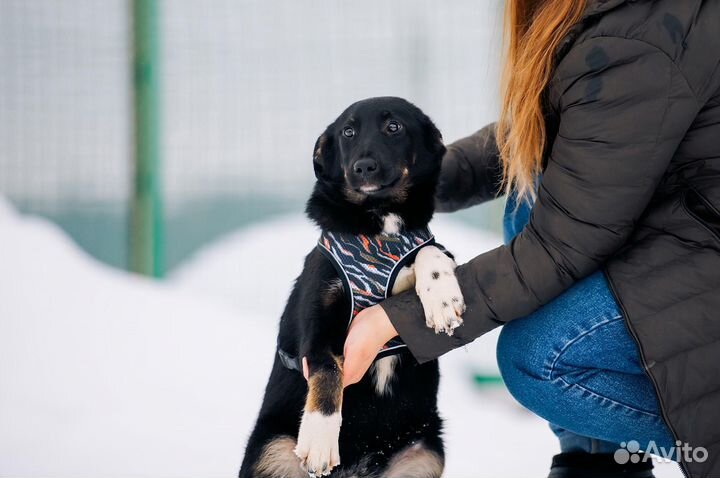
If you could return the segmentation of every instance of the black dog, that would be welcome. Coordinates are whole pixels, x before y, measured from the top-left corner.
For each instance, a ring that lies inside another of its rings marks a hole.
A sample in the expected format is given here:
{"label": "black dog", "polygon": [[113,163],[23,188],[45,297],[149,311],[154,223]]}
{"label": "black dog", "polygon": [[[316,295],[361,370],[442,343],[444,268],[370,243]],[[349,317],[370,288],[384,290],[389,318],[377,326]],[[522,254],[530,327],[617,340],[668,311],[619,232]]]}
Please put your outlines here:
{"label": "black dog", "polygon": [[317,247],[308,255],[280,322],[277,353],[256,427],[250,436],[240,474],[240,478],[302,478],[308,476],[414,478],[439,478],[445,465],[440,422],[436,405],[439,376],[437,360],[419,366],[399,340],[386,345],[362,382],[342,390],[343,345],[348,325],[357,312],[389,295],[415,286],[422,301],[428,326],[450,334],[461,322],[464,304],[454,273],[455,261],[435,244],[427,226],[434,212],[434,194],[444,148],[438,128],[417,107],[400,98],[371,98],[351,105],[317,140],[313,159],[317,180],[306,213],[323,230]]}

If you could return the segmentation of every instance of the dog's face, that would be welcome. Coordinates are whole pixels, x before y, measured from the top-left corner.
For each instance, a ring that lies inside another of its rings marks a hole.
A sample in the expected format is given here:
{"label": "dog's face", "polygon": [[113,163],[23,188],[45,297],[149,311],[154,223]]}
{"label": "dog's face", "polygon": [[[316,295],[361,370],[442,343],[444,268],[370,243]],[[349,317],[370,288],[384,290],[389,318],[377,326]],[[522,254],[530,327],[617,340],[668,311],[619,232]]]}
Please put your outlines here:
{"label": "dog's face", "polygon": [[445,149],[439,132],[430,119],[412,104],[400,98],[382,97],[364,100],[353,104],[336,119],[316,141],[314,156],[314,167],[318,181],[330,183],[335,187],[341,187],[346,198],[351,202],[360,204],[369,199],[374,202],[386,200],[393,201],[402,201],[407,195],[409,188],[422,182],[435,181]]}

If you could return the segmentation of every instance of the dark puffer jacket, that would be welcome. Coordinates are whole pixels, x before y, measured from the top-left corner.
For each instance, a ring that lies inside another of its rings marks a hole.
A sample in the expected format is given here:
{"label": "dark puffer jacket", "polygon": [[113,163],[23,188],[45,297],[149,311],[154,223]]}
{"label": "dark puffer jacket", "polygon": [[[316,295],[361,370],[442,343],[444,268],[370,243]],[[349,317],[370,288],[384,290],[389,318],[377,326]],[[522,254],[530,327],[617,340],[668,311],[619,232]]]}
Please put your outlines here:
{"label": "dark puffer jacket", "polygon": [[[492,250],[459,267],[457,272],[468,306],[464,324],[453,337],[435,334],[424,325],[422,306],[412,291],[388,299],[382,305],[417,360],[424,362],[465,344],[499,325],[533,312],[580,279],[601,268],[605,270],[659,396],[664,417],[678,440],[709,450],[705,463],[683,463],[684,470],[693,477],[720,477],[720,0],[590,0],[584,20],[574,29],[558,53],[557,70],[548,91],[547,125],[550,145],[538,197],[528,225],[509,246]],[[500,178],[496,147],[491,126],[450,146],[443,167],[439,197],[440,210],[466,208],[495,196]]]}

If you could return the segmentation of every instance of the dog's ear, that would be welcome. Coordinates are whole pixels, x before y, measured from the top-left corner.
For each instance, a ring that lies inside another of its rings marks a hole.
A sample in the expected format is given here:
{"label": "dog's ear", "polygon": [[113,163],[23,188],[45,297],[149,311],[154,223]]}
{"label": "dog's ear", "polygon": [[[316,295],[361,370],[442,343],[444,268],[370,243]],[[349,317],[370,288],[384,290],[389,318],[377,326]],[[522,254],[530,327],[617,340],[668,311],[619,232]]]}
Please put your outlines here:
{"label": "dog's ear", "polygon": [[422,129],[422,133],[424,140],[424,146],[430,153],[441,158],[445,152],[445,147],[441,133],[430,118],[423,113],[420,117],[420,122]]}
{"label": "dog's ear", "polygon": [[330,170],[333,165],[335,153],[334,152],[334,123],[327,127],[325,131],[319,136],[315,144],[313,152],[313,163],[316,179],[330,179]]}

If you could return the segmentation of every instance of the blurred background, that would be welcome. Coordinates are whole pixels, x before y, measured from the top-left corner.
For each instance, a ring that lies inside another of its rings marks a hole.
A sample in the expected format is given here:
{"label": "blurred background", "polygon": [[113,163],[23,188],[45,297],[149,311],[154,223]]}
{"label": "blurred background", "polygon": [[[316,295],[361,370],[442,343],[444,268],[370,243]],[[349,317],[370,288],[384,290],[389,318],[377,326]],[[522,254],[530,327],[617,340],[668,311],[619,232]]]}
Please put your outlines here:
{"label": "blurred background", "polygon": [[[413,0],[351,2],[295,0],[0,0],[0,477],[215,477],[236,475],[274,357],[276,325],[291,286],[319,233],[301,214],[314,179],[310,160],[316,136],[350,103],[370,96],[391,95],[409,98],[435,120],[448,143],[473,132],[497,117],[502,7],[501,0],[459,0],[440,2]],[[447,477],[544,476],[558,445],[545,423],[517,406],[502,386],[494,359],[497,331],[442,359],[441,411],[446,420]],[[433,220],[433,232],[462,262],[500,244],[501,199],[485,205]],[[680,476],[676,467],[668,464],[657,476]]]}
{"label": "blurred background", "polygon": [[[369,96],[392,95],[405,97],[420,106],[438,123],[447,141],[459,138],[492,121],[496,113],[501,11],[500,1],[455,1],[445,6],[430,2],[345,2],[214,0],[141,1],[134,14],[128,0],[31,0],[1,0],[0,7],[0,190],[21,211],[39,214],[56,222],[80,245],[99,260],[123,269],[132,266],[133,247],[147,247],[131,228],[132,209],[134,199],[144,208],[157,207],[135,196],[145,194],[158,201],[158,275],[170,271],[195,250],[220,235],[281,213],[300,212],[312,185],[311,150],[317,135],[350,103]],[[497,227],[484,209],[464,217],[476,225]],[[147,146],[138,159],[136,141]]]}

